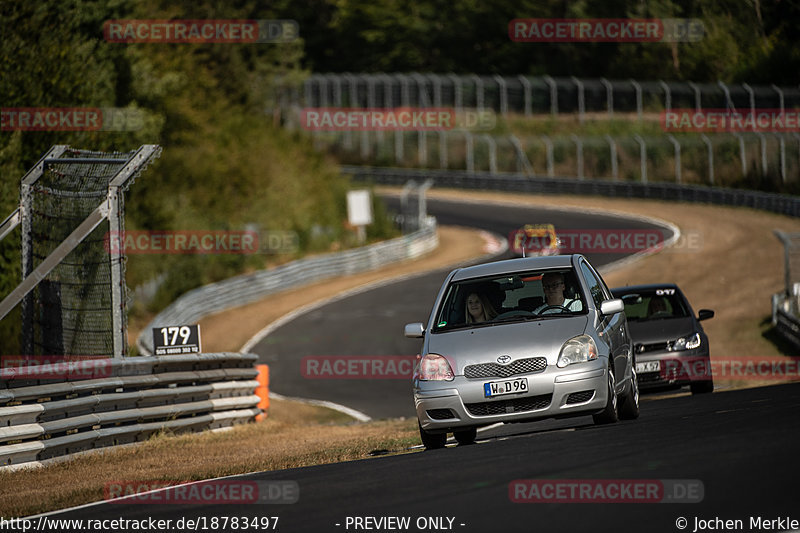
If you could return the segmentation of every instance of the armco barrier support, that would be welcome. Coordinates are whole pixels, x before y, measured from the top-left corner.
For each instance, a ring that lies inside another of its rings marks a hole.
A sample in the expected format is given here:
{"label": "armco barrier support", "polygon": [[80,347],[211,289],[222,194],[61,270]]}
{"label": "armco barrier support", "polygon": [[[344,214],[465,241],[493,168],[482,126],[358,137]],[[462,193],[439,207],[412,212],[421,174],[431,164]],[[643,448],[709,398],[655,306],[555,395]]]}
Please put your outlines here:
{"label": "armco barrier support", "polygon": [[261,414],[256,416],[256,421],[263,421],[267,416],[269,405],[269,367],[265,364],[255,365],[258,372],[257,381],[258,385],[254,393],[260,398],[259,404],[256,406],[261,410]]}
{"label": "armco barrier support", "polygon": [[256,420],[262,413],[263,399],[254,392],[266,385],[257,380],[260,371],[254,367],[258,357],[252,354],[228,353],[63,361],[58,365],[46,360],[42,365],[6,366],[0,369],[0,466],[14,466],[93,449],[144,440],[154,433],[165,430],[177,432],[208,430]]}

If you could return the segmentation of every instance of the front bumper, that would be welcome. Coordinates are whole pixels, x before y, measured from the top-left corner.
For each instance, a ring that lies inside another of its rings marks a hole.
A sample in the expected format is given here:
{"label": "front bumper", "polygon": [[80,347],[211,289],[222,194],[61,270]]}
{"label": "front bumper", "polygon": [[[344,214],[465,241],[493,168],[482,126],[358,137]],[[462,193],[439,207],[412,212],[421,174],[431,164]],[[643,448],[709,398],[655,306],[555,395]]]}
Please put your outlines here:
{"label": "front bumper", "polygon": [[[490,378],[468,379],[461,375],[448,382],[431,382],[419,381],[415,383],[414,396],[417,416],[423,429],[433,432],[488,425],[499,422],[521,422],[547,418],[575,416],[596,413],[604,409],[608,398],[607,373],[608,358],[602,358],[595,361],[571,365],[563,369],[549,365],[543,372],[516,375],[508,378]],[[493,398],[484,398],[484,382],[527,377],[529,391]]]}
{"label": "front bumper", "polygon": [[681,386],[699,382],[712,380],[710,356],[708,351],[691,350],[683,352],[674,352],[660,351],[637,355],[636,360],[637,365],[658,362],[659,370],[644,372],[637,370],[638,381],[640,390],[654,389],[664,387]]}

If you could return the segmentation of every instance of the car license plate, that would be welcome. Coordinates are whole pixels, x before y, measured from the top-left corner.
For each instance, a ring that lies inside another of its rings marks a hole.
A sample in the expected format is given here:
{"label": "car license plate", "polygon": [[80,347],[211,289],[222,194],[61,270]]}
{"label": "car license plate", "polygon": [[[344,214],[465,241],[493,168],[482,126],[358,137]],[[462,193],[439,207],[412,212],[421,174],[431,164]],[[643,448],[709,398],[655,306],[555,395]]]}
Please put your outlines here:
{"label": "car license plate", "polygon": [[528,392],[528,387],[527,378],[518,378],[510,380],[488,382],[484,383],[484,396],[488,398],[509,394]]}
{"label": "car license plate", "polygon": [[657,372],[660,371],[660,361],[650,361],[646,362],[642,362],[636,363],[636,372],[639,373]]}

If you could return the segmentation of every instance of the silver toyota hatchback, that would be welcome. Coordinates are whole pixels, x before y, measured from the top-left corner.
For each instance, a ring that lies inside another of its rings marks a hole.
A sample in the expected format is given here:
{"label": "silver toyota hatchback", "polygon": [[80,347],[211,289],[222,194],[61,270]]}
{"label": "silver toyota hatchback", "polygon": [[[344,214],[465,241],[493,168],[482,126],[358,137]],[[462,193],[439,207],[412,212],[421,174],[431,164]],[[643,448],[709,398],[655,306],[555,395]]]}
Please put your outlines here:
{"label": "silver toyota hatchback", "polygon": [[414,374],[413,391],[422,442],[427,449],[445,447],[447,432],[453,432],[458,443],[467,444],[475,441],[477,428],[496,423],[526,422],[545,418],[593,415],[595,423],[610,423],[622,418],[637,418],[639,413],[639,395],[634,363],[622,301],[614,298],[601,277],[583,255],[574,255],[512,259],[454,270],[446,278],[435,301],[427,328],[421,322],[405,325],[405,337],[424,339]]}

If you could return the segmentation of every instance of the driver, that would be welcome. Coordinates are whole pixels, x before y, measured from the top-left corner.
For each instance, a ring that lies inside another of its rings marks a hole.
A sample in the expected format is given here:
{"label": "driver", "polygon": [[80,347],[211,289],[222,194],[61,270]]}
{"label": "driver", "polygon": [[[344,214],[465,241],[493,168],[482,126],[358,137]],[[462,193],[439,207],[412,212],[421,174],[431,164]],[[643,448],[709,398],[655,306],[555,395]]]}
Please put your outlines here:
{"label": "driver", "polygon": [[466,324],[484,322],[494,319],[498,314],[485,296],[485,295],[473,292],[468,295],[465,304]]}
{"label": "driver", "polygon": [[578,299],[566,299],[564,295],[565,286],[563,273],[558,272],[548,272],[543,275],[542,280],[542,285],[545,296],[545,303],[533,311],[539,315],[546,308],[545,313],[558,312],[562,310],[556,309],[547,309],[549,306],[558,306],[563,307],[571,311],[578,311],[582,310],[582,302]]}

